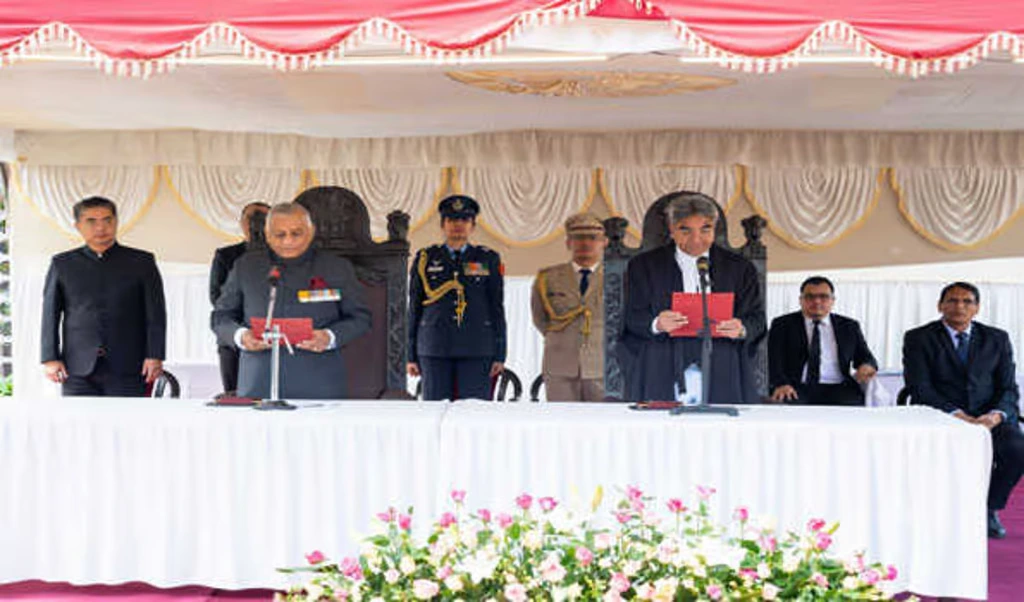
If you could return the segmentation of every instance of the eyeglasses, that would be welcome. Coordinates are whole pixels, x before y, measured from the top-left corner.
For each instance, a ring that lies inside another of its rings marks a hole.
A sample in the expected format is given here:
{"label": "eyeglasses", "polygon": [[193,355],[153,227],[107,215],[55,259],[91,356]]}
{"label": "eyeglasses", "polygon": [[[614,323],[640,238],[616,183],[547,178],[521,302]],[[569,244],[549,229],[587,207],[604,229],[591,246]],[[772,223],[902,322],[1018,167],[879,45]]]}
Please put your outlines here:
{"label": "eyeglasses", "polygon": [[802,299],[809,301],[827,301],[832,299],[834,297],[830,294],[826,293],[820,293],[816,294],[810,293],[806,293],[802,295]]}

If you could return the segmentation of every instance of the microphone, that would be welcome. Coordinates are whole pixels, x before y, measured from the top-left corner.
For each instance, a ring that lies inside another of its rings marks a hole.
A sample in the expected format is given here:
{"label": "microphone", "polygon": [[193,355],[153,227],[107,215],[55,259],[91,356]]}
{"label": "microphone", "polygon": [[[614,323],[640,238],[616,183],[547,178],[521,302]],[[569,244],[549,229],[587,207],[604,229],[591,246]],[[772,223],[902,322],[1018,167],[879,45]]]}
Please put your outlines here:
{"label": "microphone", "polygon": [[707,289],[709,285],[709,278],[710,263],[708,257],[702,256],[696,260],[696,265],[700,279],[700,286],[702,291]]}
{"label": "microphone", "polygon": [[267,280],[268,284],[272,287],[276,287],[278,284],[281,277],[281,273],[280,268],[276,265],[272,265],[269,271],[267,276]]}
{"label": "microphone", "polygon": [[274,309],[276,302],[276,297],[278,285],[281,277],[281,272],[279,266],[272,265],[267,275],[267,281],[270,287],[268,305],[264,330],[264,340],[269,333],[272,322]]}

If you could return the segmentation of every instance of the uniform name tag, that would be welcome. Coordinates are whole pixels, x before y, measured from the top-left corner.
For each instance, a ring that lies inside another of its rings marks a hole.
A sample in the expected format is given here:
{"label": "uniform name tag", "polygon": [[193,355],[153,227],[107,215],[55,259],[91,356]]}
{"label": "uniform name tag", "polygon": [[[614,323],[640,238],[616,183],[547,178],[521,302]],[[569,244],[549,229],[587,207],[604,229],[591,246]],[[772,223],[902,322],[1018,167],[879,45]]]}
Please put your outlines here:
{"label": "uniform name tag", "polygon": [[299,290],[297,294],[298,300],[301,303],[330,302],[336,302],[341,300],[341,293],[339,288],[324,288],[322,289],[309,289]]}
{"label": "uniform name tag", "polygon": [[443,265],[437,264],[439,265],[432,265],[427,267],[426,270],[427,272],[432,273],[437,272],[441,272],[445,269]]}
{"label": "uniform name tag", "polygon": [[478,262],[466,262],[463,266],[463,270],[466,276],[486,276],[490,275],[489,269],[484,263]]}

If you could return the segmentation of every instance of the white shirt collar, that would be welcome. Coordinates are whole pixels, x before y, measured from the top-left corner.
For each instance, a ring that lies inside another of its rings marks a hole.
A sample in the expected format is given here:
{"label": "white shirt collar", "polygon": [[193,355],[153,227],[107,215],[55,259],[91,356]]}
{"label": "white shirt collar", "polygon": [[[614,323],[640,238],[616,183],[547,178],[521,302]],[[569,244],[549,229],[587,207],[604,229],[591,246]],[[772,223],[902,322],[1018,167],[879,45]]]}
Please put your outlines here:
{"label": "white shirt collar", "polygon": [[[959,332],[948,324],[942,319],[942,323],[947,332],[954,342],[955,343]],[[969,339],[972,333],[973,325],[973,320],[964,331]]]}
{"label": "white shirt collar", "polygon": [[[571,264],[575,272],[578,274],[584,267],[571,260]],[[591,273],[595,273],[599,268],[602,262],[598,261],[598,262],[591,266],[589,269]]]}
{"label": "white shirt collar", "polygon": [[675,257],[678,262],[683,262],[695,264],[700,257],[708,257],[708,252],[700,256],[692,256],[685,252],[676,245],[675,248]]}

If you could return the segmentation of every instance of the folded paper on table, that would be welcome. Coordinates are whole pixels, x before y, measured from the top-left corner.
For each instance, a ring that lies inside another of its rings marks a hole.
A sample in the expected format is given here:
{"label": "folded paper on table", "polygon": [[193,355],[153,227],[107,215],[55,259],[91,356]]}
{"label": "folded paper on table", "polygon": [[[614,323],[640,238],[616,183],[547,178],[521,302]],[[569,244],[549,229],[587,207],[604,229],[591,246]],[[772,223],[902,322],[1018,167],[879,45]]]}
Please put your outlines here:
{"label": "folded paper on table", "polygon": [[[697,293],[674,292],[672,300],[672,310],[686,316],[688,324],[670,332],[670,336],[677,337],[696,337],[703,323],[701,295]],[[723,336],[718,333],[717,323],[732,319],[733,315],[734,293],[707,293],[708,313],[712,326],[712,336],[717,337]]]}
{"label": "folded paper on table", "polygon": [[[280,326],[280,330],[287,338],[289,343],[293,345],[312,339],[313,333],[313,324],[311,318],[274,318],[271,323],[271,327],[276,324]],[[256,338],[262,338],[266,324],[266,317],[250,317],[250,327],[253,333]]]}

